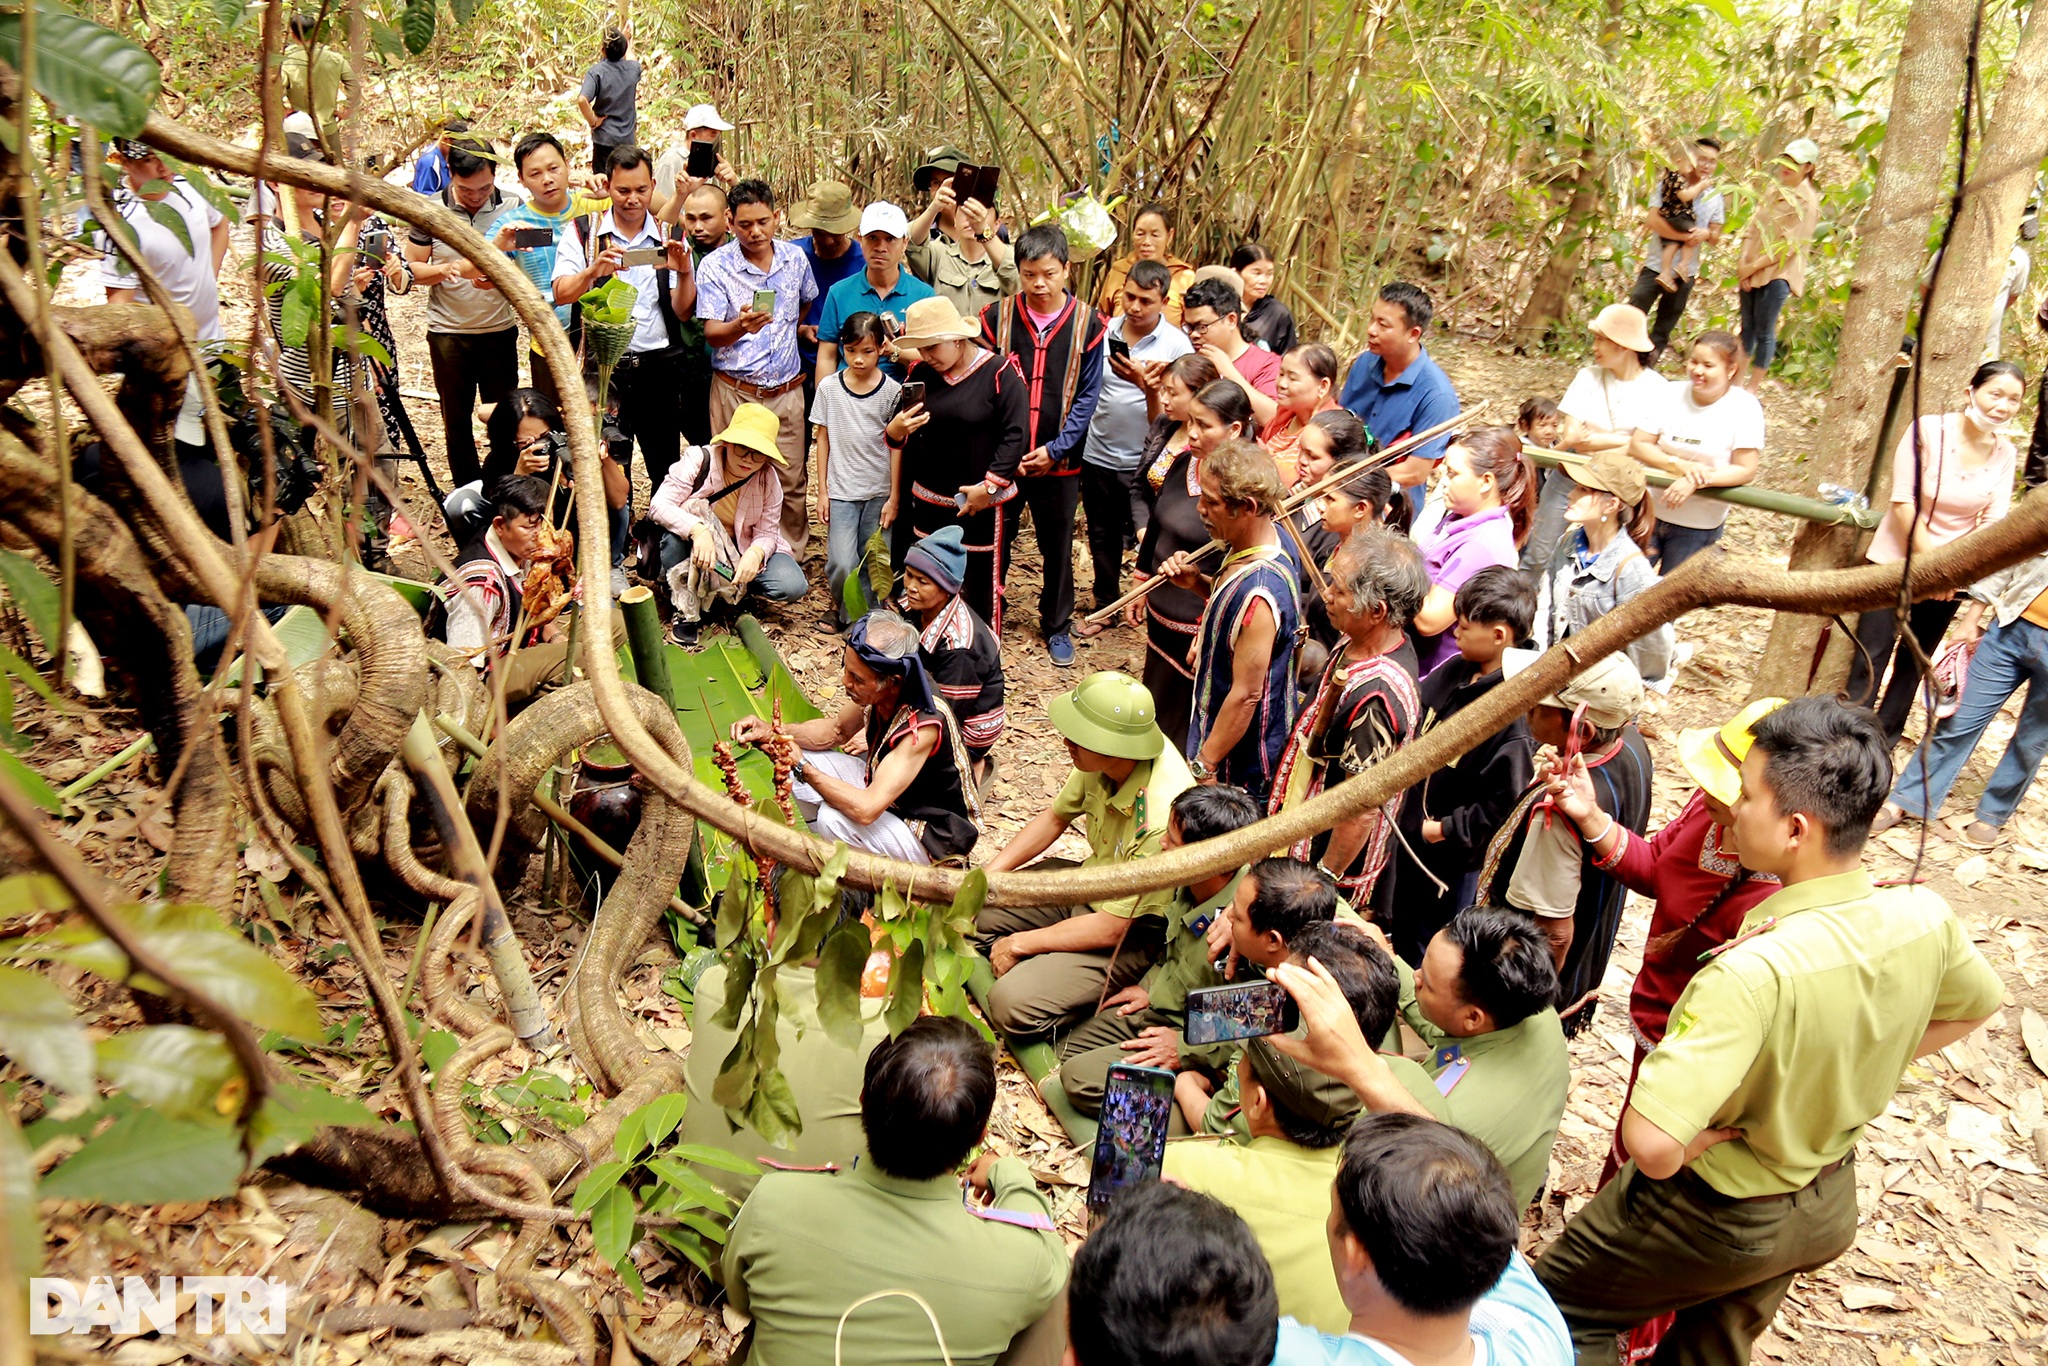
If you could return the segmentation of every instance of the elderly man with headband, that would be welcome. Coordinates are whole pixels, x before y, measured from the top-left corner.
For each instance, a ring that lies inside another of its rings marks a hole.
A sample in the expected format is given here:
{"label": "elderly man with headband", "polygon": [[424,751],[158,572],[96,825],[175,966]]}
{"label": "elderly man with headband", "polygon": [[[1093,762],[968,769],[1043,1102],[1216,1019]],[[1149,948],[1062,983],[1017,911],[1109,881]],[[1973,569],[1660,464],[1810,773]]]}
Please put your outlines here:
{"label": "elderly man with headband", "polygon": [[[787,728],[803,752],[795,771],[794,795],[807,822],[820,836],[909,863],[963,862],[979,838],[978,810],[971,787],[962,780],[969,766],[957,723],[947,705],[934,694],[920,658],[918,629],[895,612],[874,611],[854,625],[845,648],[842,678],[849,700],[836,714]],[[757,742],[769,736],[769,721],[747,716],[731,728],[734,742]],[[865,757],[846,755],[837,748],[858,732],[866,735]]]}

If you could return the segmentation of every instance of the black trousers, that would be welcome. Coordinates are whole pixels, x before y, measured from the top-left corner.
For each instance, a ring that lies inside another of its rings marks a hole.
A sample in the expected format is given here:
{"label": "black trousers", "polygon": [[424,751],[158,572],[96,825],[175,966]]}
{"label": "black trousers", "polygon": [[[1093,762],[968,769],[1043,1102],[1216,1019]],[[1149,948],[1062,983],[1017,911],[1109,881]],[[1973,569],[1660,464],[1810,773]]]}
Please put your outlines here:
{"label": "black trousers", "polygon": [[1694,280],[1680,276],[1677,290],[1667,293],[1657,284],[1657,269],[1645,264],[1629,294],[1629,303],[1652,317],[1649,336],[1652,344],[1651,366],[1660,359],[1686,306],[1694,286]]}
{"label": "black trousers", "polygon": [[448,462],[454,486],[460,486],[481,478],[481,467],[472,423],[476,405],[502,403],[519,384],[518,329],[514,327],[486,333],[427,333],[432,375],[440,402]]}
{"label": "black trousers", "polygon": [[681,446],[680,411],[680,359],[666,352],[638,352],[626,355],[613,370],[609,395],[617,407],[617,419],[622,430],[637,442],[649,481],[650,499],[659,489],[667,473],[679,457]]}
{"label": "black trousers", "polygon": [[619,144],[605,143],[593,141],[592,166],[593,174],[600,176],[608,175],[608,165],[611,154]]}
{"label": "black trousers", "polygon": [[[1853,657],[1846,687],[1847,698],[1856,704],[1874,707],[1888,742],[1895,746],[1902,735],[1922,674],[1917,661],[1899,640],[1895,610],[1888,607],[1859,614],[1855,635],[1859,648]],[[1961,605],[1960,599],[1919,601],[1909,608],[1908,625],[1914,639],[1931,657]],[[1892,676],[1879,701],[1876,688],[1889,663]]]}
{"label": "black trousers", "polygon": [[2044,378],[2031,439],[2024,461],[2023,481],[2025,488],[2032,489],[2048,483],[2048,378]]}
{"label": "black trousers", "polygon": [[684,440],[693,445],[709,444],[712,436],[710,398],[713,375],[707,364],[700,373],[680,366],[678,380],[680,428]]}
{"label": "black trousers", "polygon": [[[1069,631],[1075,603],[1073,560],[1075,525],[1081,497],[1079,474],[1020,477],[1018,483],[1022,500],[1030,510],[1043,570],[1043,584],[1039,599],[1040,631],[1046,639]],[[1006,518],[1002,530],[1005,547],[1012,547],[1022,520]],[[1005,561],[1011,558],[1006,548]]]}
{"label": "black trousers", "polygon": [[1142,506],[1132,493],[1140,471],[1110,469],[1084,463],[1079,476],[1082,505],[1086,513],[1088,540],[1093,569],[1093,599],[1097,610],[1114,600],[1121,593],[1121,560],[1128,538],[1134,536],[1140,528],[1135,515]]}

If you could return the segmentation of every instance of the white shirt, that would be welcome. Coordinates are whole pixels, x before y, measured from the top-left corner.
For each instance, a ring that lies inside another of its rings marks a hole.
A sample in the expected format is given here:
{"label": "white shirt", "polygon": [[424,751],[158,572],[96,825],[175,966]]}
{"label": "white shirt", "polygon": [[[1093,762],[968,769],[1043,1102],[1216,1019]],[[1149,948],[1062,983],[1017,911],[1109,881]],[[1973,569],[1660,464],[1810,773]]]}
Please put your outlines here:
{"label": "white shirt", "polygon": [[1630,380],[1618,380],[1599,365],[1589,365],[1578,371],[1559,403],[1560,411],[1595,432],[1627,434],[1640,427],[1654,429],[1667,405],[1670,382],[1646,367]]}
{"label": "white shirt", "polygon": [[[669,338],[658,296],[657,266],[632,266],[619,271],[616,276],[635,287],[639,294],[634,306],[635,334],[627,350],[632,354],[667,349]],[[630,248],[665,245],[661,224],[649,213],[637,235],[628,239],[615,223],[609,210],[592,223],[593,237],[614,239],[606,244]],[[585,248],[572,223],[565,224],[559,233],[551,282],[582,273],[588,267]]]}
{"label": "white shirt", "polygon": [[[1644,429],[1658,432],[1658,447],[1667,455],[1713,467],[1728,466],[1736,449],[1764,450],[1765,417],[1758,399],[1747,391],[1734,385],[1717,401],[1703,407],[1694,402],[1691,383],[1680,381],[1667,384],[1667,397],[1661,414],[1656,421],[1643,423]],[[1673,525],[1705,530],[1724,524],[1731,506],[1720,499],[1693,497],[1675,509],[1668,504],[1664,490],[1656,494],[1656,517]]]}
{"label": "white shirt", "polygon": [[[1106,469],[1135,470],[1149,429],[1145,392],[1109,366],[1105,349],[1101,391],[1086,438],[1082,462]],[[1131,343],[1130,352],[1133,361],[1171,361],[1194,351],[1185,334],[1161,316],[1150,334]],[[1126,340],[1127,315],[1119,314],[1108,323],[1108,337]]]}
{"label": "white shirt", "polygon": [[[191,243],[189,251],[176,234],[153,217],[147,204],[124,185],[114,195],[114,209],[132,229],[141,257],[171,295],[193,312],[197,338],[211,340],[224,338],[212,242],[212,228],[225,220],[182,176],[171,178],[169,194],[158,203],[182,219]],[[103,227],[94,234],[95,244],[104,254],[100,280],[107,289],[141,289],[141,283],[111,244]]]}

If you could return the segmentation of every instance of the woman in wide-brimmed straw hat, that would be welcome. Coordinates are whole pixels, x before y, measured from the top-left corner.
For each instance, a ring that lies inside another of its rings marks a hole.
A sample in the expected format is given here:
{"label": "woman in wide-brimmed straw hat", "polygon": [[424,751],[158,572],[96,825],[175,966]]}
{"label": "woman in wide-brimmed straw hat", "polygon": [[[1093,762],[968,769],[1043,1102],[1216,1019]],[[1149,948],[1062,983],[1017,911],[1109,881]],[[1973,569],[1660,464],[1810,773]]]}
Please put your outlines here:
{"label": "woman in wide-brimmed straw hat", "polygon": [[1001,562],[1003,519],[1015,515],[1016,471],[1025,450],[1028,401],[1025,381],[1012,359],[996,356],[978,343],[979,323],[961,316],[951,300],[941,296],[918,301],[908,308],[898,348],[918,351],[920,359],[907,376],[905,401],[886,429],[891,448],[900,449],[897,521],[893,525],[894,558],[899,565],[915,541],[951,524],[960,526],[967,563],[960,594],[1000,635],[1002,586],[1007,566]]}
{"label": "woman in wide-brimmed straw hat", "polygon": [[[1558,405],[1566,420],[1559,448],[1589,457],[1604,450],[1626,453],[1633,430],[1660,411],[1669,383],[1647,365],[1653,348],[1644,311],[1620,302],[1603,308],[1590,323],[1594,363],[1578,371]],[[1522,569],[1540,572],[1547,567],[1565,525],[1565,512],[1575,492],[1564,470],[1545,471],[1535,522],[1523,552]]]}

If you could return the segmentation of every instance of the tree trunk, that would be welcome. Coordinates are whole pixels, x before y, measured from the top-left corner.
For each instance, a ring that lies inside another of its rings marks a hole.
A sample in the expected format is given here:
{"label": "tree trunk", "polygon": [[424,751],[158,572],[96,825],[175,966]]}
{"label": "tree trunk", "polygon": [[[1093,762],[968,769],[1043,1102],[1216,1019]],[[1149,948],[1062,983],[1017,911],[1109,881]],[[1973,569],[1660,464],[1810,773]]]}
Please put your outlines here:
{"label": "tree trunk", "polygon": [[2034,185],[2036,169],[2048,151],[2048,23],[2027,23],[1993,109],[1981,151],[1975,159],[1966,193],[1921,331],[1923,405],[1931,411],[1951,406],[1980,358],[2019,223]]}
{"label": "tree trunk", "polygon": [[1580,166],[1574,177],[1572,193],[1565,210],[1563,227],[1513,333],[1517,347],[1535,346],[1564,317],[1579,270],[1579,260],[1598,205],[1601,177],[1596,133],[1589,127]]}
{"label": "tree trunk", "polygon": [[[1915,0],[1903,34],[1886,137],[1861,240],[1822,430],[1831,436],[1812,463],[1810,490],[1825,482],[1871,491],[1889,468],[1877,448],[1898,347],[1918,284],[1930,223],[1943,195],[1948,151],[1958,109],[1973,6],[1970,0]],[[1775,617],[1751,696],[1797,696],[1847,669],[1849,643],[1838,634],[1817,675],[1814,666],[1825,618],[1780,613]],[[1794,539],[1789,567],[1800,571],[1836,568],[1856,564],[1866,541],[1855,528],[1803,523]],[[1888,489],[1872,493],[1876,502]]]}

